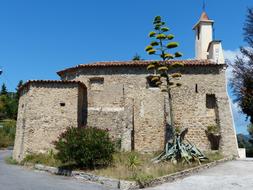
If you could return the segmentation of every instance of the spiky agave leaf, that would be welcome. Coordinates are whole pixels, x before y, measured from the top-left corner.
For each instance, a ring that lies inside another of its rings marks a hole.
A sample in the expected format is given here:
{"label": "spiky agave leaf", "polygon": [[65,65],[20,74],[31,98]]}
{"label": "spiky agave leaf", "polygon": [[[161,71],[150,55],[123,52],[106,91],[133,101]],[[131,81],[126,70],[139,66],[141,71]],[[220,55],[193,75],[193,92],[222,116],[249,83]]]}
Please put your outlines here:
{"label": "spiky agave leaf", "polygon": [[149,51],[153,49],[154,48],[150,45],[148,45],[147,47],[146,45],[145,51]]}
{"label": "spiky agave leaf", "polygon": [[165,32],[169,31],[169,28],[167,27],[163,27],[162,26],[161,31]]}
{"label": "spiky agave leaf", "polygon": [[176,52],[175,55],[175,57],[182,57],[183,54],[180,52]]}
{"label": "spiky agave leaf", "polygon": [[147,70],[150,70],[155,68],[155,65],[154,64],[150,64],[147,66]]}
{"label": "spiky agave leaf", "polygon": [[158,46],[160,44],[158,42],[154,41],[153,42],[152,41],[150,45],[153,46]]}
{"label": "spiky agave leaf", "polygon": [[201,151],[197,149],[195,145],[192,144],[187,140],[186,139],[187,143],[185,143],[183,137],[182,139],[181,134],[185,132],[185,130],[180,133],[176,135],[175,136],[172,142],[168,141],[166,144],[165,149],[161,154],[153,159],[152,160],[153,163],[158,163],[162,161],[167,161],[169,160],[173,162],[178,163],[179,161],[186,162],[190,165],[192,161],[196,160],[200,163],[202,161],[208,160],[208,159]]}
{"label": "spiky agave leaf", "polygon": [[155,37],[158,39],[166,39],[166,35],[164,34],[159,34]]}
{"label": "spiky agave leaf", "polygon": [[183,75],[180,73],[174,73],[170,75],[172,76],[170,77],[174,78],[181,77]]}
{"label": "spiky agave leaf", "polygon": [[168,67],[166,66],[162,66],[158,68],[158,71],[167,71],[168,69]]}
{"label": "spiky agave leaf", "polygon": [[156,34],[156,32],[152,31],[149,33],[149,37],[154,37]]}
{"label": "spiky agave leaf", "polygon": [[176,42],[172,42],[168,43],[166,47],[169,48],[169,49],[178,47],[180,45]]}

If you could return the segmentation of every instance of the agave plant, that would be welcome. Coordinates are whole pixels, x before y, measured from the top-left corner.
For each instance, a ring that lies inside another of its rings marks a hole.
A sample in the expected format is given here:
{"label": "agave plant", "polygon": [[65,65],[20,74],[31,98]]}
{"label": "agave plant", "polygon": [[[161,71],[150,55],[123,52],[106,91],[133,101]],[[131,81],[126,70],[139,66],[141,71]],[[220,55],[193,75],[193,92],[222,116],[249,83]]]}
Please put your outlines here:
{"label": "agave plant", "polygon": [[169,27],[167,27],[165,22],[163,22],[161,16],[156,16],[153,22],[154,30],[149,33],[149,37],[151,38],[151,42],[147,47],[146,45],[145,51],[150,55],[159,56],[160,60],[151,62],[147,67],[148,70],[153,71],[153,73],[150,77],[152,82],[155,82],[156,85],[162,87],[161,90],[168,93],[168,98],[170,110],[170,122],[168,125],[170,129],[171,133],[167,143],[166,142],[165,150],[157,157],[152,160],[155,162],[159,162],[165,160],[172,160],[173,162],[178,161],[182,159],[189,163],[194,160],[202,161],[205,157],[196,147],[189,142],[183,142],[184,136],[187,132],[187,129],[181,133],[176,133],[173,124],[172,105],[170,92],[172,87],[178,87],[182,85],[173,81],[174,78],[179,78],[183,75],[174,69],[184,66],[182,63],[175,61],[169,61],[177,58],[182,57],[183,53],[173,50],[179,46],[179,42],[172,41],[175,36],[169,33]]}
{"label": "agave plant", "polygon": [[156,157],[151,160],[155,163],[158,163],[162,161],[170,160],[174,163],[176,163],[179,161],[186,162],[189,164],[194,161],[198,161],[200,164],[203,160],[204,161],[209,159],[194,145],[184,138],[188,131],[188,129],[184,129],[181,133],[176,133],[176,134],[173,139],[167,142],[164,151]]}

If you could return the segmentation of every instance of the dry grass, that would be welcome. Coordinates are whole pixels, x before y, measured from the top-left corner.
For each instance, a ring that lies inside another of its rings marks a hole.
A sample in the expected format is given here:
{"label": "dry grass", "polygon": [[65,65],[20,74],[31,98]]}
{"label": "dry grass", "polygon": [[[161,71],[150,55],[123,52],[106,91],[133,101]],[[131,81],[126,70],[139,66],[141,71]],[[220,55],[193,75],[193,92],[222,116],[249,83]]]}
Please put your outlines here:
{"label": "dry grass", "polygon": [[[171,162],[164,162],[157,164],[152,163],[151,160],[156,155],[152,154],[142,154],[134,152],[131,153],[116,153],[114,156],[114,164],[106,168],[98,169],[89,172],[97,175],[106,176],[119,179],[132,180],[143,182],[147,181],[151,179],[166,175],[187,169],[200,165],[196,162],[189,165],[185,163],[172,164]],[[208,163],[209,162],[223,158],[222,155],[218,153],[206,153],[209,159]],[[133,161],[132,157],[135,157],[134,161]],[[136,162],[136,164],[132,164],[132,162]]]}
{"label": "dry grass", "polygon": [[[180,163],[174,164],[169,161],[156,164],[152,163],[150,160],[156,156],[156,154],[142,154],[135,152],[121,152],[113,154],[113,159],[114,161],[112,165],[105,168],[99,168],[92,170],[80,170],[82,171],[90,173],[97,175],[119,179],[128,180],[133,180],[138,182],[143,183],[147,182],[152,179],[170,174],[187,169],[194,167],[199,165],[199,162],[195,162],[190,165],[186,163]],[[23,160],[22,164],[44,164],[50,166],[61,167],[65,166],[60,161],[56,159],[52,151],[48,151],[50,152],[46,154],[35,154],[29,155]],[[218,152],[209,152],[205,155],[210,159],[206,163],[221,159],[224,157]],[[76,167],[71,169],[77,169]]]}
{"label": "dry grass", "polygon": [[62,164],[59,160],[55,158],[55,155],[51,149],[48,153],[42,154],[43,153],[35,154],[30,154],[25,157],[23,161],[22,159],[21,165],[28,165],[43,164],[49,166],[58,167],[62,165]]}

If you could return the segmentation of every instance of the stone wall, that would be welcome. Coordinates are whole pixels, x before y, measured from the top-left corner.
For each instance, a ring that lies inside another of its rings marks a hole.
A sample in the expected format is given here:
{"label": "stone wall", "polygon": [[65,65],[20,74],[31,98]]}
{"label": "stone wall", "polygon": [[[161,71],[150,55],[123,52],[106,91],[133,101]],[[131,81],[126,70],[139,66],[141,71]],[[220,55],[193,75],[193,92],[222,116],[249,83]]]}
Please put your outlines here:
{"label": "stone wall", "polygon": [[[196,68],[191,70],[183,69],[183,74],[180,80],[182,86],[179,88],[172,89],[173,113],[175,120],[175,126],[182,128],[190,128],[186,138],[195,144],[202,150],[206,150],[210,149],[210,144],[205,133],[207,126],[214,125],[220,126],[222,138],[221,143],[221,148],[226,155],[226,150],[230,154],[237,154],[237,143],[231,114],[229,101],[226,88],[225,73],[225,69],[221,67],[206,67],[202,68]],[[214,95],[216,99],[215,107],[211,108],[207,105],[207,95]],[[226,140],[226,144],[222,142]]]}
{"label": "stone wall", "polygon": [[[145,67],[96,67],[94,68],[85,68],[67,73],[62,79],[67,80],[76,80],[84,82],[88,88],[88,125],[104,128],[109,128],[114,137],[121,137],[126,126],[122,127],[122,122],[124,122],[125,100],[132,100],[132,110],[128,111],[128,118],[132,118],[127,127],[134,131],[131,136],[132,142],[131,147],[138,151],[148,152],[163,149],[165,138],[165,120],[168,120],[168,113],[165,105],[166,95],[157,88],[148,88],[146,78],[148,73]],[[186,137],[201,149],[206,150],[210,150],[210,145],[205,133],[205,129],[210,125],[220,125],[222,137],[221,148],[224,152],[228,151],[228,154],[237,154],[237,145],[231,115],[228,97],[226,92],[225,71],[223,64],[219,66],[191,66],[185,67],[180,71],[184,74],[179,82],[183,85],[172,90],[174,125],[180,128],[189,128],[189,132]],[[215,108],[208,108],[206,101],[207,95],[214,95],[216,99]]]}
{"label": "stone wall", "polygon": [[56,140],[61,133],[68,127],[76,127],[84,122],[83,114],[87,108],[85,97],[85,89],[79,85],[74,83],[69,84],[56,82],[58,83],[51,82],[49,83],[29,83],[21,92],[19,103],[19,110],[18,114],[16,135],[13,156],[18,161],[22,160],[26,154],[45,152],[53,148],[52,142]]}
{"label": "stone wall", "polygon": [[147,75],[146,68],[140,67],[132,68],[134,67],[120,67],[113,68],[107,67],[109,68],[97,69],[90,69],[80,70],[76,73],[72,73],[61,79],[68,80],[77,80],[82,82],[87,86],[88,100],[88,117],[87,119],[88,125],[92,127],[107,128],[111,131],[111,136],[118,138],[127,135],[133,131],[131,136],[133,145],[128,145],[128,149],[131,147],[138,151],[149,152],[163,149],[164,145],[165,128],[164,127],[164,97],[159,88],[148,88],[146,78]]}
{"label": "stone wall", "polygon": [[[148,152],[162,150],[168,134],[165,124],[170,122],[167,93],[162,91],[158,88],[153,88],[149,87],[146,78],[149,74],[145,67],[141,66],[131,67],[117,67],[107,67],[85,68],[70,72],[62,77],[63,81],[45,83],[41,82],[37,83],[31,83],[22,89],[20,98],[16,137],[13,156],[18,160],[22,160],[27,153],[44,152],[53,148],[52,143],[67,127],[74,126],[73,127],[86,125],[109,130],[111,137],[115,140],[121,139],[121,145],[123,150],[135,150],[144,152]],[[206,128],[210,125],[218,125],[222,136],[220,149],[227,155],[237,155],[237,144],[228,97],[226,92],[225,69],[223,65],[215,66],[188,66],[181,69],[182,78],[173,82],[180,82],[182,86],[171,89],[173,115],[175,127],[181,129],[186,128],[190,129],[186,137],[189,140],[202,150],[210,150],[210,144],[205,133]],[[80,81],[87,86],[87,89],[80,86]]]}

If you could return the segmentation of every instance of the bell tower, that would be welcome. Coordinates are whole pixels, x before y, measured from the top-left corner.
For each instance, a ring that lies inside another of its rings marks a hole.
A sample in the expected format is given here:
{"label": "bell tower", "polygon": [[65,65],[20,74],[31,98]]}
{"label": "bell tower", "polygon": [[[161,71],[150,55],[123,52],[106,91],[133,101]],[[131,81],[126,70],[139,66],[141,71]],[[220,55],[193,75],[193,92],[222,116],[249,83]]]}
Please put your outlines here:
{"label": "bell tower", "polygon": [[194,25],[193,30],[195,30],[195,58],[198,59],[208,59],[208,47],[211,41],[212,43],[213,39],[213,25],[214,21],[209,19],[209,18],[205,11],[203,9],[203,11],[198,22]]}

